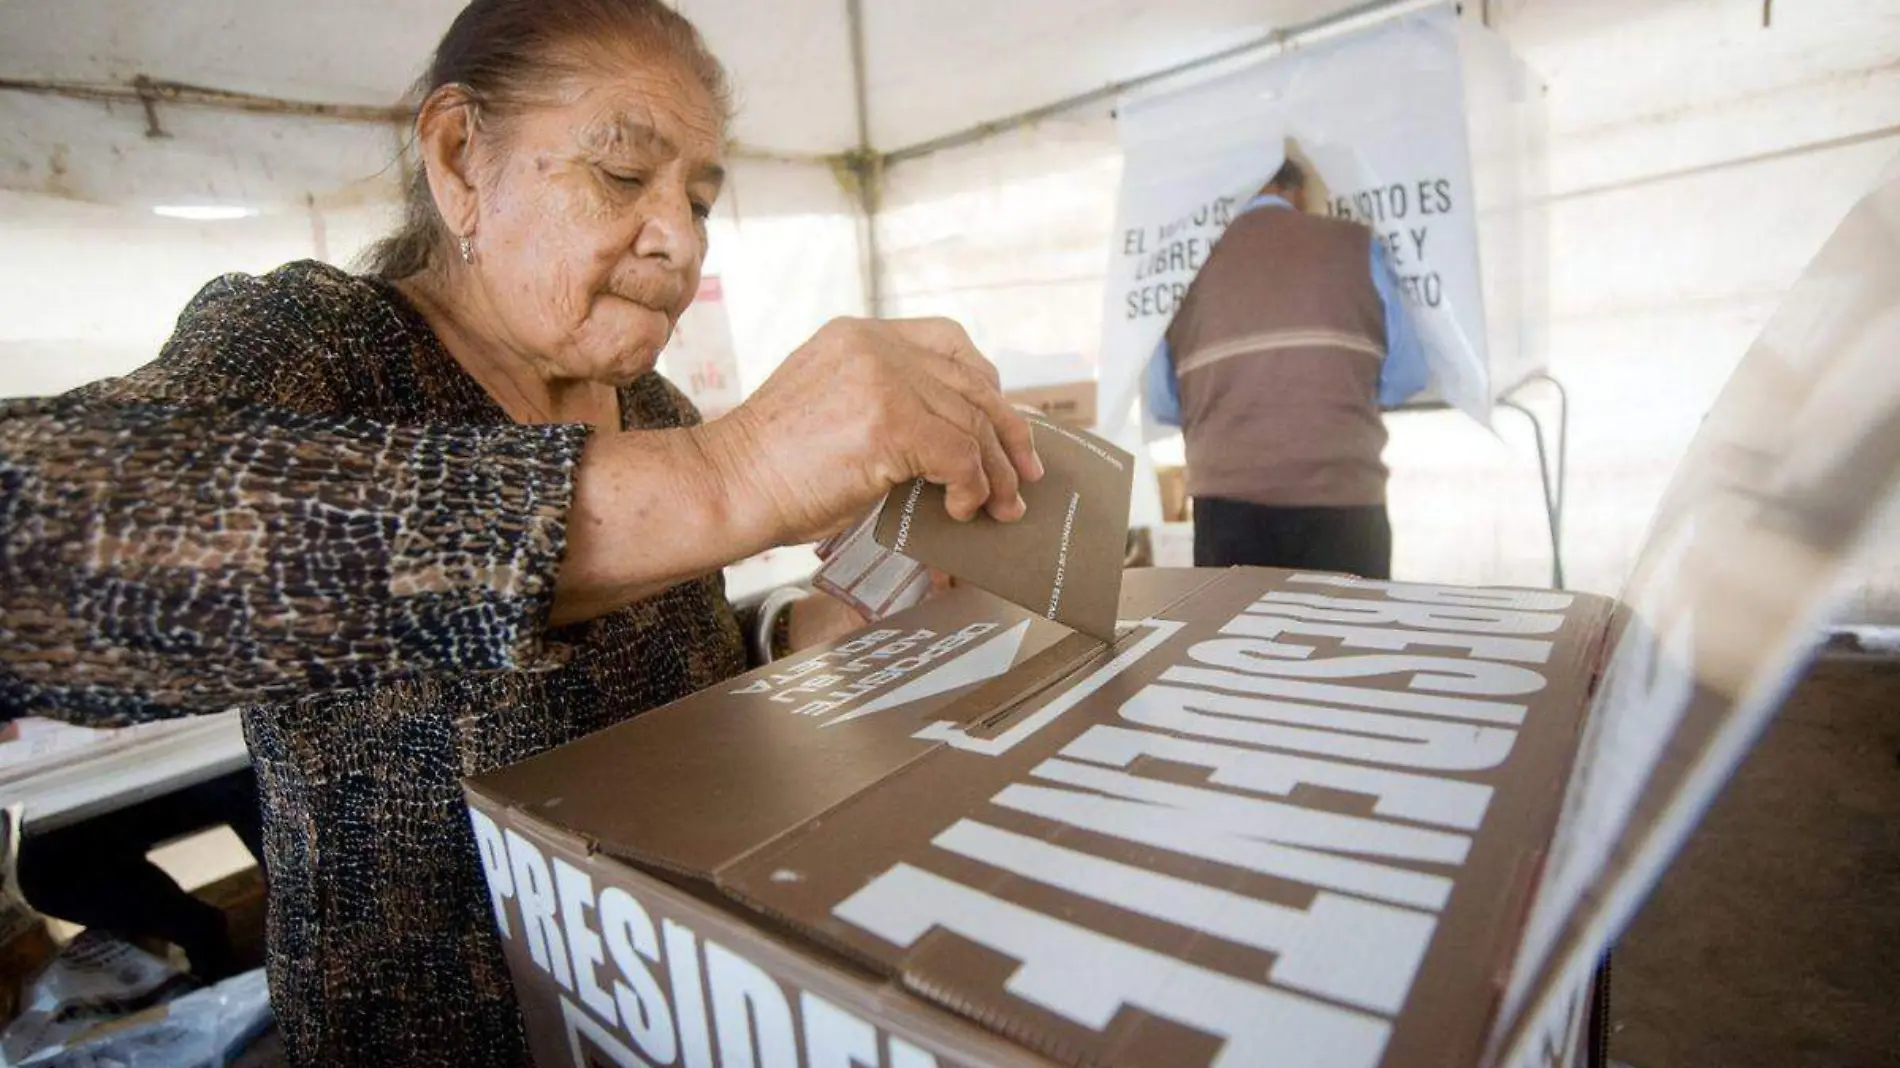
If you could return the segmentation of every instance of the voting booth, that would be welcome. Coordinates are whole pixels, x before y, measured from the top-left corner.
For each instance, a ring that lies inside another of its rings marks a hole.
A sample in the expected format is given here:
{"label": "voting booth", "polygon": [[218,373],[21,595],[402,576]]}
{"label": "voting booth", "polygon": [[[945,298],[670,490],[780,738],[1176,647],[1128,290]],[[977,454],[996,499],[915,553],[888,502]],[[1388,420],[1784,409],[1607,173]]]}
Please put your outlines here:
{"label": "voting booth", "polygon": [[[1234,214],[1291,158],[1307,173],[1309,209],[1364,224],[1383,246],[1430,365],[1431,385],[1405,405],[1412,410],[1456,409],[1488,426],[1500,401],[1531,418],[1537,435],[1553,549],[1553,584],[1561,587],[1561,408],[1552,456],[1545,456],[1543,411],[1516,403],[1515,394],[1546,371],[1548,241],[1542,87],[1497,35],[1459,19],[1451,5],[1439,5],[1348,32],[1318,35],[1184,86],[1128,98],[1117,110],[1125,166],[1104,302],[1099,429],[1163,467],[1181,458],[1173,430],[1155,424],[1138,405],[1142,376],[1181,299]],[[1151,477],[1137,489],[1136,522],[1159,523],[1165,512]]]}

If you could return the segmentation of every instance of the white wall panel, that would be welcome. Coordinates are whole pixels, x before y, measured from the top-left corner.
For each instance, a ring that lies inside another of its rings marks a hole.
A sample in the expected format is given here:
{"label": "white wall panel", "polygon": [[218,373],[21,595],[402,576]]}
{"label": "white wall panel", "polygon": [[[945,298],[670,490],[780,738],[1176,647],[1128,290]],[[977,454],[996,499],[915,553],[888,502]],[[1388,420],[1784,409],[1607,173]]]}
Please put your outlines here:
{"label": "white wall panel", "polygon": [[979,346],[993,355],[1079,353],[1092,367],[1100,347],[1102,290],[1121,168],[1113,121],[1102,115],[1046,123],[972,146],[901,164],[890,171],[878,226],[883,260],[884,313],[897,316],[948,315],[963,323]]}
{"label": "white wall panel", "polygon": [[142,209],[81,204],[43,196],[0,192],[0,396],[44,395],[99,378],[124,373],[152,359],[185,303],[208,281],[227,271],[263,272],[291,260],[315,257],[320,241],[333,262],[347,262],[385,229],[393,214],[385,204],[324,213],[320,239],[308,213],[286,213],[230,222],[198,223],[159,218]]}
{"label": "white wall panel", "polygon": [[[0,396],[42,395],[134,368],[153,358],[186,302],[206,282],[227,271],[259,273],[295,259],[323,257],[345,267],[395,224],[396,208],[391,199],[317,212],[288,210],[233,222],[197,223],[158,218],[142,207],[109,207],[32,194],[0,192]],[[713,226],[710,268],[724,277],[734,336],[747,386],[755,386],[782,357],[830,317],[865,313],[856,223],[830,171],[818,165],[738,162]]]}

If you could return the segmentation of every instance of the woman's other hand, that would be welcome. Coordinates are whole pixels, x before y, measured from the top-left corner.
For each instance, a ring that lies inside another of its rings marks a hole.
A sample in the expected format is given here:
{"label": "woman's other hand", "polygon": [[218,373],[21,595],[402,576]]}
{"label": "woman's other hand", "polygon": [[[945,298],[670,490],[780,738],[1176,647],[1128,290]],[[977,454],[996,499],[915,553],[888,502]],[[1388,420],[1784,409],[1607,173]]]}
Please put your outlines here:
{"label": "woman's other hand", "polygon": [[958,580],[948,573],[935,568],[927,568],[930,580],[930,590],[925,599],[935,598],[947,593],[959,586]]}
{"label": "woman's other hand", "polygon": [[[813,590],[810,594],[789,607],[788,639],[791,650],[796,652],[839,639],[867,625],[869,620],[849,603],[820,590]],[[925,599],[938,597],[958,587],[957,581],[947,573],[929,568],[930,590]]]}
{"label": "woman's other hand", "polygon": [[706,427],[708,445],[734,490],[729,494],[738,510],[766,525],[776,545],[814,541],[856,519],[892,487],[918,477],[945,486],[948,512],[963,521],[984,510],[999,521],[1016,521],[1024,512],[1019,482],[1039,480],[1043,473],[1027,421],[1004,400],[995,368],[978,353],[962,329],[948,320],[834,320],[798,349],[743,406]]}
{"label": "woman's other hand", "polygon": [[791,651],[797,652],[840,638],[864,626],[869,621],[851,605],[820,590],[814,590],[810,595],[793,603],[786,611],[790,612],[787,636]]}

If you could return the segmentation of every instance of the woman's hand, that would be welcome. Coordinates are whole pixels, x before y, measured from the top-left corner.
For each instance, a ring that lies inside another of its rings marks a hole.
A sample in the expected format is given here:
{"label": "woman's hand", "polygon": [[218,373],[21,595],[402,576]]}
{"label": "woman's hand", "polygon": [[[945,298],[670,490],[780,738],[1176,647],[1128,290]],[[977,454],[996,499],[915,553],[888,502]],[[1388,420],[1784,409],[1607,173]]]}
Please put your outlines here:
{"label": "woman's hand", "polygon": [[791,651],[798,652],[841,637],[864,626],[869,621],[853,607],[821,590],[813,590],[811,594],[789,606],[788,638]]}
{"label": "woman's hand", "polygon": [[734,514],[760,524],[774,545],[814,541],[857,519],[890,488],[918,477],[945,486],[948,512],[962,521],[985,509],[999,521],[1014,521],[1024,513],[1018,484],[1043,476],[1028,424],[1003,398],[995,368],[976,352],[964,330],[948,320],[834,320],[791,355],[768,381],[735,412],[704,427],[707,452],[722,474]]}
{"label": "woman's hand", "polygon": [[596,434],[580,456],[566,528],[566,546],[548,623],[558,626],[597,616],[774,546],[810,542],[856,521],[892,487],[920,477],[945,486],[949,514],[966,520],[983,508],[1000,521],[1013,521],[1023,514],[1018,484],[1043,476],[1027,421],[1002,399],[996,372],[955,324],[940,320],[890,322],[840,320],[827,325],[795,353],[744,405],[724,418],[689,429]]}

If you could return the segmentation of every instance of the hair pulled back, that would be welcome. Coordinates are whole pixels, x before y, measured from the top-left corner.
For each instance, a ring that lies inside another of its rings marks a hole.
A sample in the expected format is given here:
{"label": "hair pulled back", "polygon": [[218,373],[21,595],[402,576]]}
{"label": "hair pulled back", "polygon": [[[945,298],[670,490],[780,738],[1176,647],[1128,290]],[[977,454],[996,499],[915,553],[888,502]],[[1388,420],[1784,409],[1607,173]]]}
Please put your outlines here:
{"label": "hair pulled back", "polygon": [[[660,0],[473,0],[456,18],[436,48],[427,72],[411,91],[418,114],[431,95],[445,86],[460,86],[482,118],[502,119],[532,104],[536,91],[583,67],[588,56],[612,54],[611,45],[624,44],[641,53],[665,55],[684,64],[714,98],[723,119],[732,109],[727,73],[690,22]],[[424,168],[414,166],[405,191],[403,221],[397,231],[372,247],[363,258],[368,273],[390,279],[406,278],[430,268],[450,245],[450,235],[436,208]]]}

